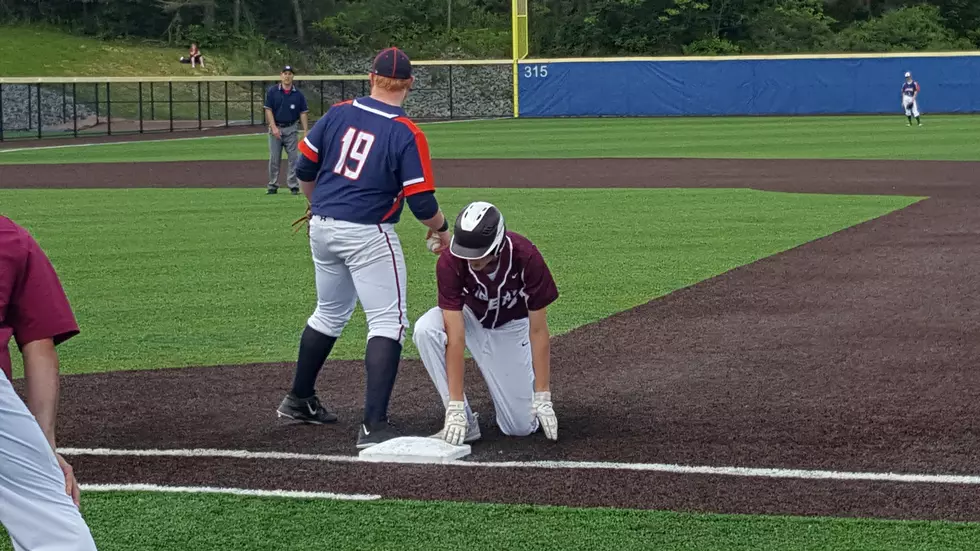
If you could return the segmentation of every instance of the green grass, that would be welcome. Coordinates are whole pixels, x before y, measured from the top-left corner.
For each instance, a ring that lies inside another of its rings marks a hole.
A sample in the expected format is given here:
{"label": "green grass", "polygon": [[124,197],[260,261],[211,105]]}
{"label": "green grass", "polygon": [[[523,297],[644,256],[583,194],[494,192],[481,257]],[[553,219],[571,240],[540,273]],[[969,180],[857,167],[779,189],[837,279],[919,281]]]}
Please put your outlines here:
{"label": "green grass", "polygon": [[[0,210],[33,231],[60,273],[81,324],[82,334],[61,347],[65,372],[98,372],[111,370],[266,361],[286,361],[293,357],[300,330],[316,302],[309,248],[304,234],[293,235],[289,224],[305,210],[304,200],[289,196],[268,197],[256,189],[221,190],[133,189],[125,190],[0,190]],[[562,296],[548,315],[556,335],[648,301],[653,298],[910,204],[911,198],[768,193],[749,190],[641,190],[443,189],[438,194],[445,212],[455,213],[467,202],[480,198],[495,202],[507,215],[510,227],[537,242],[555,274]],[[411,323],[435,303],[434,256],[423,247],[424,228],[408,214],[396,228],[405,247],[409,278],[408,308]],[[359,307],[331,357],[339,359],[361,359],[366,332],[363,313]],[[417,353],[409,341],[404,354],[413,358]]]}
{"label": "green grass", "polygon": [[[89,492],[83,494],[83,512],[101,551],[163,550],[204,551],[223,549],[266,551],[304,549],[389,551],[526,550],[675,550],[708,551],[770,550],[927,551],[976,549],[980,538],[980,524],[828,518],[691,514],[653,511],[493,505],[464,503],[394,501],[380,502],[351,502],[227,496]],[[0,538],[0,550],[11,550],[8,542]]]}
{"label": "green grass", "polygon": [[176,76],[210,74],[220,74],[225,66],[224,58],[218,53],[205,51],[205,68],[192,69],[189,64],[180,64],[177,59],[187,54],[188,44],[175,47],[167,47],[159,44],[133,41],[105,41],[94,38],[71,35],[57,30],[34,26],[22,26],[0,25],[0,77],[112,76]]}
{"label": "green grass", "polygon": [[[474,121],[465,123],[424,125],[435,158],[583,158],[606,157],[781,158],[964,160],[980,160],[980,149],[975,146],[976,136],[980,134],[980,116],[925,116],[923,128],[906,128],[902,116],[886,117],[858,117],[602,119],[579,120],[571,119]],[[8,152],[0,151],[0,164],[223,160],[265,160],[267,156],[266,136],[246,135],[217,139],[146,142]]]}

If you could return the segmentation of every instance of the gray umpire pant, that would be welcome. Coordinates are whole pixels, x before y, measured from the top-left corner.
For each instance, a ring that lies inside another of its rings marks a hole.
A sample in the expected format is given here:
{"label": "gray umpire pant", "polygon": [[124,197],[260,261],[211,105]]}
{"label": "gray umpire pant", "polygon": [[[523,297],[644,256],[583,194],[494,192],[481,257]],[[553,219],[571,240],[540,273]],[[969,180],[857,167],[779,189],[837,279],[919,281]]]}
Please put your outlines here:
{"label": "gray umpire pant", "polygon": [[283,147],[286,151],[288,162],[288,170],[286,182],[290,189],[299,189],[299,183],[295,171],[298,158],[298,124],[280,127],[281,138],[277,138],[273,133],[269,132],[269,145],[270,155],[268,171],[269,175],[268,190],[275,190],[279,188],[279,177]]}

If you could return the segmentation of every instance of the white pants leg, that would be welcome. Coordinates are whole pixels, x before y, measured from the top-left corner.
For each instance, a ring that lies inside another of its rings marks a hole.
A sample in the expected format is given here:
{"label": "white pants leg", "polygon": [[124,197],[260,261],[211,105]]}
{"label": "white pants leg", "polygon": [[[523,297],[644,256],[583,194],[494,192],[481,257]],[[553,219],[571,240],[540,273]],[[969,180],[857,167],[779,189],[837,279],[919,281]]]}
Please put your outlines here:
{"label": "white pants leg", "polygon": [[368,338],[382,336],[403,343],[408,326],[406,285],[407,271],[399,239],[391,224],[371,225],[356,224],[314,216],[310,221],[310,238],[316,272],[318,306],[308,322],[313,329],[330,336],[339,336],[353,312],[358,299],[364,309],[368,326]]}
{"label": "white pants leg", "polygon": [[[533,408],[533,392],[534,378],[529,340],[529,326],[527,320],[519,320],[493,330],[485,329],[468,308],[463,309],[466,345],[477,364],[488,386],[496,412],[497,423],[503,433],[510,436],[526,436],[538,430],[538,423]],[[446,333],[441,309],[437,307],[430,310],[416,322],[413,338],[421,358],[443,401],[444,408],[448,405],[448,380],[446,372]],[[467,402],[467,419],[472,420],[472,413]]]}
{"label": "white pants leg", "polygon": [[79,511],[65,491],[64,477],[58,462],[36,420],[5,377],[0,374],[0,521],[9,533],[15,551],[95,551],[96,547],[89,530]]}

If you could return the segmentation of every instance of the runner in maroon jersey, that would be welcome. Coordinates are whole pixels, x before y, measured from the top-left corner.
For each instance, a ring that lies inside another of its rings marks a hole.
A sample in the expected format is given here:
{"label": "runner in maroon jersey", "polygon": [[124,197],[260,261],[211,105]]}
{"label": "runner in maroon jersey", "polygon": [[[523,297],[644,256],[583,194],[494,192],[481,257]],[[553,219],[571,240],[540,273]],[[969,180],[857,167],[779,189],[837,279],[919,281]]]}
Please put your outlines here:
{"label": "runner in maroon jersey", "polygon": [[[94,551],[96,547],[89,530],[79,510],[79,488],[71,467],[56,450],[55,433],[59,387],[59,361],[56,346],[79,333],[72,310],[54,269],[43,250],[27,230],[5,217],[0,216],[0,372],[0,523],[6,528],[16,550],[35,550]],[[9,343],[12,336],[20,349],[24,362],[26,405],[12,386]]]}
{"label": "runner in maroon jersey", "polygon": [[457,216],[451,247],[442,253],[437,263],[438,306],[430,310],[416,322],[413,340],[446,408],[445,427],[435,436],[455,445],[477,440],[481,436],[476,414],[471,411],[464,394],[464,348],[469,349],[488,385],[502,433],[513,436],[527,436],[542,427],[548,439],[557,440],[557,419],[552,405],[550,389],[550,344],[546,308],[558,298],[557,286],[539,250],[526,237],[506,230],[503,217],[497,207],[485,202],[473,202]]}

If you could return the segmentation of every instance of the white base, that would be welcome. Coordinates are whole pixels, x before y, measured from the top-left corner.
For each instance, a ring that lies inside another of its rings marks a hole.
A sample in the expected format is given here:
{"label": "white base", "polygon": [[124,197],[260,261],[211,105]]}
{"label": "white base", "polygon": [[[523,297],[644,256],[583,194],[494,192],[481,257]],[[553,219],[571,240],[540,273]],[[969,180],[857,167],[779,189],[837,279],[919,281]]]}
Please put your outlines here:
{"label": "white base", "polygon": [[398,437],[363,450],[359,454],[359,458],[364,461],[379,462],[444,464],[451,462],[471,454],[471,445],[454,446],[440,439],[428,437],[409,436],[411,437]]}

